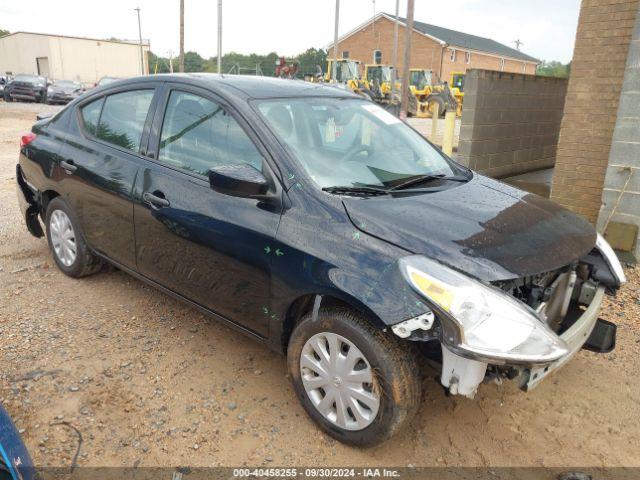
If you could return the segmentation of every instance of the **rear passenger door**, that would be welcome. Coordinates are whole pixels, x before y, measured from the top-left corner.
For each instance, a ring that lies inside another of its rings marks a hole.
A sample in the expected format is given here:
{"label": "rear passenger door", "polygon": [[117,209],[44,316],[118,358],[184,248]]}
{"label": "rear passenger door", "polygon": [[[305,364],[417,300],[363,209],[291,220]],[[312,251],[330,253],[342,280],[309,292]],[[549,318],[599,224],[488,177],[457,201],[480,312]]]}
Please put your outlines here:
{"label": "rear passenger door", "polygon": [[62,150],[60,167],[66,174],[61,175],[66,197],[79,219],[88,244],[96,251],[129,268],[135,268],[132,192],[139,165],[142,140],[147,138],[154,105],[155,85],[147,84],[111,91],[102,96],[87,100],[77,108],[76,134],[69,138]]}
{"label": "rear passenger door", "polygon": [[208,172],[213,166],[248,163],[278,183],[265,159],[266,152],[243,121],[220,99],[206,91],[185,86],[169,87],[156,111],[148,152],[149,159],[138,174],[134,209],[137,265],[140,273],[208,309],[262,336],[268,333],[270,294],[270,262],[276,256],[284,253],[271,248],[280,216],[281,205],[269,205],[255,199],[234,197],[215,192],[209,187]]}

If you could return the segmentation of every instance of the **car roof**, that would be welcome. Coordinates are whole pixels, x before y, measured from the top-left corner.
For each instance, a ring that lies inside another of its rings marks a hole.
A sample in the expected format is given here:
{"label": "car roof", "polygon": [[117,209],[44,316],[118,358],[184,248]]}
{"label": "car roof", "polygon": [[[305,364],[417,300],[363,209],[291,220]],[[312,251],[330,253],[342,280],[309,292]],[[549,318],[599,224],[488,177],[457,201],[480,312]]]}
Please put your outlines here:
{"label": "car roof", "polygon": [[262,99],[289,97],[318,96],[344,98],[361,98],[348,89],[342,88],[327,84],[307,82],[302,80],[284,79],[272,77],[241,75],[232,75],[205,73],[187,73],[183,74],[161,74],[129,78],[108,84],[110,88],[117,85],[123,86],[129,83],[138,83],[142,81],[173,81],[191,84],[206,88],[213,87],[217,90],[222,90],[231,95],[238,97]]}

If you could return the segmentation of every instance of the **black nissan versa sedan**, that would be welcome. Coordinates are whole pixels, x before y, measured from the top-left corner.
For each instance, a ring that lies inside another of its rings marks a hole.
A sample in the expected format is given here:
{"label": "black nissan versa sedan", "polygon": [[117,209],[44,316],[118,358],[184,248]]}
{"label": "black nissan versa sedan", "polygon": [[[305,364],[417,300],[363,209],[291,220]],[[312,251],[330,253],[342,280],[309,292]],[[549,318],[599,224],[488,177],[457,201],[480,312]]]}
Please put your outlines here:
{"label": "black nissan versa sedan", "polygon": [[22,138],[17,176],[20,202],[29,231],[36,236],[46,235],[56,264],[66,275],[81,277],[98,271],[106,261],[286,354],[294,389],[306,411],[325,432],[348,444],[367,446],[389,438],[413,417],[421,397],[420,364],[428,355],[442,363],[440,381],[450,394],[472,397],[482,381],[510,379],[528,391],[584,347],[605,353],[615,346],[615,325],[597,318],[605,293],[614,294],[626,277],[610,245],[583,219],[553,203],[478,174],[452,161],[407,125],[373,103],[334,87],[291,80],[193,74],[128,78],[88,92],[52,117],[38,121]]}

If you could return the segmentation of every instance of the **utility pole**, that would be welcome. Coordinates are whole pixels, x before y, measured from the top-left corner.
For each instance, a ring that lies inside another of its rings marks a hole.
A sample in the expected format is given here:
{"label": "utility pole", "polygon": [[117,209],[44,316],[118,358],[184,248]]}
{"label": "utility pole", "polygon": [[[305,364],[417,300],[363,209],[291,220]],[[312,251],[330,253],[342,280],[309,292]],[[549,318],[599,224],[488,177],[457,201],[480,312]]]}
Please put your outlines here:
{"label": "utility pole", "polygon": [[376,41],[375,26],[375,20],[376,4],[375,6],[376,0],[372,0],[373,8],[372,26],[372,30],[373,42],[374,48],[378,48],[378,42]]}
{"label": "utility pole", "polygon": [[138,7],[134,9],[137,13],[138,20],[139,34],[139,39],[140,61],[140,65],[141,75],[145,75],[144,66],[144,61],[143,48],[141,30],[140,12],[140,8]]}
{"label": "utility pole", "polygon": [[222,42],[222,0],[218,0],[218,49],[217,68],[218,74],[221,74],[221,64],[222,50],[221,46]]}
{"label": "utility pole", "polygon": [[399,4],[400,0],[396,0],[395,19],[394,25],[392,61],[393,70],[392,87],[392,102],[395,102],[397,91],[396,87],[397,69],[398,43],[399,21]]}
{"label": "utility pole", "polygon": [[411,37],[413,32],[414,14],[414,6],[415,0],[407,0],[407,17],[405,37],[405,45],[402,80],[402,84],[400,118],[405,121],[407,117],[407,111],[410,92],[409,86],[410,74]]}
{"label": "utility pole", "polygon": [[338,39],[339,17],[339,10],[340,0],[336,0],[335,15],[334,40],[333,58],[332,73],[332,78],[335,83],[337,80],[337,70],[338,48]]}
{"label": "utility pole", "polygon": [[180,0],[180,41],[179,64],[179,72],[185,72],[184,51],[184,0]]}

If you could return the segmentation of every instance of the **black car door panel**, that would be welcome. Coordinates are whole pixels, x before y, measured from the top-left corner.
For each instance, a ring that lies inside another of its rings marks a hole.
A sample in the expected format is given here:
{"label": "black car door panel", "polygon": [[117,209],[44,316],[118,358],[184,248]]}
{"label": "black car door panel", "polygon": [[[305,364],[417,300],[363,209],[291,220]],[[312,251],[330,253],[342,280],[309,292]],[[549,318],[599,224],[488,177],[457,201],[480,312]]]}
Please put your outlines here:
{"label": "black car door panel", "polygon": [[159,135],[152,135],[149,149],[155,160],[147,160],[137,176],[134,213],[137,267],[140,273],[207,308],[263,336],[268,334],[269,317],[265,313],[270,303],[270,264],[275,254],[268,249],[275,236],[280,216],[280,206],[274,207],[255,199],[234,197],[212,191],[204,173],[216,164],[248,163],[258,168],[268,168],[263,162],[263,153],[222,105],[198,95],[174,90],[165,95],[167,107],[166,118],[162,107],[157,110],[153,130]]}

